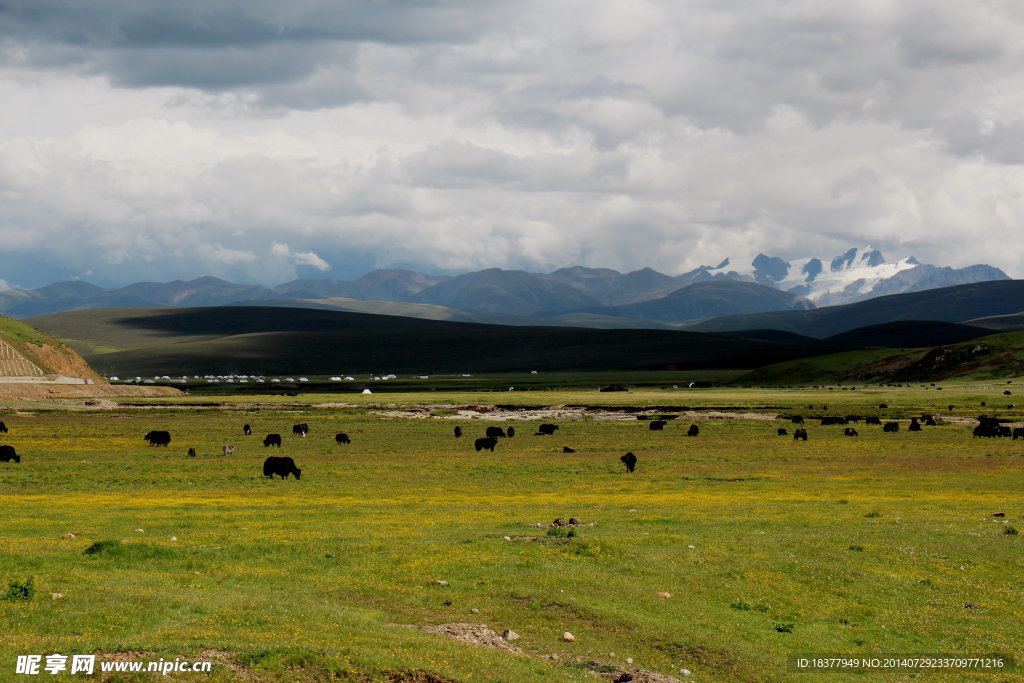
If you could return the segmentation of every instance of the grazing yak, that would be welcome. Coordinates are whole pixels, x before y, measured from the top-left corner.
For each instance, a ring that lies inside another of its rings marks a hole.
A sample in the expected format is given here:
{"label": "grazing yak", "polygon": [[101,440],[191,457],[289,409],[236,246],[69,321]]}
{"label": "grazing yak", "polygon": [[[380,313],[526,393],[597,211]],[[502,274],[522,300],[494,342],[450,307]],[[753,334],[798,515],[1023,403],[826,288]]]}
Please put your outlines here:
{"label": "grazing yak", "polygon": [[13,460],[16,464],[21,462],[21,458],[16,452],[14,447],[9,445],[0,445],[0,461],[5,462],[9,462]]}
{"label": "grazing yak", "polygon": [[795,415],[790,418],[791,419],[791,423],[796,424],[804,424],[804,420],[802,416],[798,415]]}
{"label": "grazing yak", "polygon": [[1012,435],[1012,440],[1016,440],[1019,438],[1024,439],[1024,427],[1013,428]]}
{"label": "grazing yak", "polygon": [[667,422],[663,420],[654,420],[649,423],[649,430],[654,431],[661,431],[666,426]]}
{"label": "grazing yak", "polygon": [[351,442],[349,436],[345,433],[337,433],[335,439],[337,444],[350,444]]}
{"label": "grazing yak", "polygon": [[538,431],[536,435],[553,435],[555,431],[559,428],[557,425],[551,424],[542,424],[538,427]]}
{"label": "grazing yak", "polygon": [[0,421],[0,433],[8,433],[8,429],[4,423],[4,422]]}
{"label": "grazing yak", "polygon": [[168,431],[150,431],[145,435],[144,439],[148,441],[150,446],[168,446],[171,440],[171,437]]}
{"label": "grazing yak", "polygon": [[187,453],[187,457],[196,457],[197,455],[196,449],[194,447],[190,447]]}
{"label": "grazing yak", "polygon": [[454,429],[454,434],[455,438],[459,438],[463,435],[463,431],[461,427],[459,426],[455,426]]}
{"label": "grazing yak", "polygon": [[492,452],[497,444],[497,439],[493,437],[483,437],[475,440],[474,445],[476,451],[479,452],[486,449]]}
{"label": "grazing yak", "polygon": [[806,429],[802,428],[799,428],[794,431],[793,440],[800,440],[807,441],[808,435]]}
{"label": "grazing yak", "polygon": [[223,445],[223,455],[228,456],[234,453],[235,449],[235,445]]}
{"label": "grazing yak", "polygon": [[627,473],[634,472],[637,461],[637,458],[632,452],[628,452],[619,459],[625,464]]}
{"label": "grazing yak", "polygon": [[838,416],[828,416],[820,418],[820,423],[822,426],[831,425],[841,425],[846,424],[847,421],[846,418]]}
{"label": "grazing yak", "polygon": [[847,423],[857,423],[861,421],[862,417],[858,415],[849,415],[844,417]]}
{"label": "grazing yak", "polygon": [[879,417],[875,416],[869,416],[864,419],[866,425],[881,425],[881,421]]}
{"label": "grazing yak", "polygon": [[513,438],[515,434],[515,431],[513,427],[510,427],[506,429],[506,434],[508,438]]}
{"label": "grazing yak", "polygon": [[918,423],[917,418],[911,418],[911,421],[908,427],[908,431],[921,431],[921,425]]}
{"label": "grazing yak", "polygon": [[286,479],[290,474],[294,474],[296,480],[301,479],[301,469],[297,468],[293,459],[289,457],[269,456],[265,461],[263,465],[263,474],[273,479],[274,475],[279,475],[282,479]]}
{"label": "grazing yak", "polygon": [[247,424],[243,425],[243,431],[244,435],[248,436],[252,434],[252,429],[250,424]]}
{"label": "grazing yak", "polygon": [[859,435],[856,429],[850,427],[844,428],[844,436],[853,437],[860,436]]}
{"label": "grazing yak", "polygon": [[282,440],[280,434],[270,433],[265,438],[263,442],[265,447],[268,447],[272,445],[281,448]]}
{"label": "grazing yak", "polygon": [[486,428],[485,436],[488,438],[505,438],[507,433],[500,427],[492,426]]}
{"label": "grazing yak", "polygon": [[305,437],[308,433],[309,429],[308,424],[304,423],[299,424],[295,424],[292,428],[293,436]]}
{"label": "grazing yak", "polygon": [[778,429],[777,430],[777,434],[780,436],[788,436],[788,432],[786,428],[780,428]]}
{"label": "grazing yak", "polygon": [[563,446],[562,451],[564,453],[574,453],[577,451],[576,450],[572,448],[567,446]]}
{"label": "grazing yak", "polygon": [[883,432],[894,432],[894,433],[899,431],[899,422],[888,422],[883,425]]}
{"label": "grazing yak", "polygon": [[694,437],[698,436],[700,432],[699,427],[695,424],[691,424],[687,432],[687,437]]}

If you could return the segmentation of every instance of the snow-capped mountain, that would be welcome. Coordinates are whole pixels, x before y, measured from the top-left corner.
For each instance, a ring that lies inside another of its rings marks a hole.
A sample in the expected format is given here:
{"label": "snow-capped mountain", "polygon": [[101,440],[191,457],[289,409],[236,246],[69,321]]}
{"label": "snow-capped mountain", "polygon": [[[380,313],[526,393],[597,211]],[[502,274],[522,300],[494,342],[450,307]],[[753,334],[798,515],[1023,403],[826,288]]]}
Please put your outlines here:
{"label": "snow-capped mountain", "polygon": [[747,267],[731,265],[729,259],[714,267],[703,266],[677,277],[684,282],[697,282],[716,279],[732,279],[756,282],[808,298],[821,307],[855,302],[879,296],[977,282],[1010,279],[1002,270],[986,265],[975,265],[957,269],[923,264],[911,257],[888,263],[881,252],[868,246],[862,249],[854,248],[826,262],[818,258],[804,258],[791,261],[760,254]]}

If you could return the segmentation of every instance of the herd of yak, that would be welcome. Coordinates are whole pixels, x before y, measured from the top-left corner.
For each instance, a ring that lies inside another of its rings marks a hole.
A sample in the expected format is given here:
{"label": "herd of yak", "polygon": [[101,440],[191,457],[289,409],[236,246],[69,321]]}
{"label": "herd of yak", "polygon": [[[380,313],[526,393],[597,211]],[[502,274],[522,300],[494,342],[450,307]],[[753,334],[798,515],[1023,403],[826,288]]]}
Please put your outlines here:
{"label": "herd of yak", "polygon": [[[1024,426],[1012,429],[996,417],[979,416],[977,425],[973,430],[973,437],[1024,439]],[[899,432],[899,423],[894,421],[884,423],[876,416],[863,417],[854,415],[843,416],[828,416],[817,418],[821,425],[847,425],[862,422],[866,425],[877,425],[882,427],[883,432]],[[263,463],[263,475],[272,478],[276,475],[284,479],[291,475],[300,480],[301,471],[290,457],[270,456]],[[485,436],[475,439],[474,447],[477,452],[485,450],[493,452],[500,440],[515,437],[515,428],[510,426],[506,429],[496,426],[486,427]],[[147,433],[143,438],[152,446],[169,446],[172,437],[167,430],[155,430]],[[925,414],[919,417],[912,417],[908,427],[908,431],[921,431],[922,425],[933,426],[937,424],[935,416]],[[11,445],[0,445],[0,462],[21,463],[21,458]],[[662,431],[674,415],[666,415],[648,422],[648,429],[652,431]],[[268,433],[263,441],[264,447],[282,447],[282,436],[276,433]],[[634,472],[638,459],[631,451],[619,458],[629,472]],[[556,424],[545,423],[538,426],[537,436],[552,436],[559,428]],[[291,433],[296,437],[306,437],[309,431],[308,423],[294,424]],[[794,428],[793,440],[808,441],[808,434],[806,428]],[[337,444],[350,444],[351,440],[346,433],[336,433],[335,440]],[[686,433],[687,437],[696,437],[701,433],[697,424],[691,424]],[[846,426],[843,435],[854,437],[859,435],[855,428]],[[794,414],[789,420],[794,424],[805,424],[804,417]],[[454,436],[459,439],[464,435],[461,426],[454,426]],[[242,432],[247,436],[253,435],[251,424],[245,424]],[[232,454],[236,448],[232,445],[223,447],[224,456]],[[777,431],[778,436],[789,436],[788,430],[780,427]],[[6,425],[0,420],[0,434],[9,433]],[[563,453],[574,453],[575,449],[564,445]],[[196,457],[196,448],[188,448],[188,456]],[[879,408],[887,408],[887,404],[881,404]]]}

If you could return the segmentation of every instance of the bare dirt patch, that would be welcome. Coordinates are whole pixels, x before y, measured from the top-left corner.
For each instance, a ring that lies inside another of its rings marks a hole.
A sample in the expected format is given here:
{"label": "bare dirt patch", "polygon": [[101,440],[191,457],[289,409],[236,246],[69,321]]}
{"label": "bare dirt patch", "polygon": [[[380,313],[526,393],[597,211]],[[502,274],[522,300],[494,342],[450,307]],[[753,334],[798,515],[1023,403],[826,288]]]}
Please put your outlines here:
{"label": "bare dirt patch", "polygon": [[414,628],[429,633],[441,635],[461,642],[489,647],[518,655],[524,655],[522,650],[508,642],[497,633],[490,629],[484,624],[456,623],[420,626],[398,625],[405,628]]}

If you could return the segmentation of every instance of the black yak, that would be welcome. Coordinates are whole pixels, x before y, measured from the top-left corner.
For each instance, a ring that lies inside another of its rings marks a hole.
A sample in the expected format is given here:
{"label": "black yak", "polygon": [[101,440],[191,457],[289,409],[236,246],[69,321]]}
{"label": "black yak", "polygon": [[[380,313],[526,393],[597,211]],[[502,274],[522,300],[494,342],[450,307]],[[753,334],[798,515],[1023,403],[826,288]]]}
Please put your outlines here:
{"label": "black yak", "polygon": [[628,452],[620,458],[620,461],[624,463],[626,467],[626,471],[629,473],[634,472],[637,461],[636,456],[632,452]]}
{"label": "black yak", "polygon": [[274,475],[279,475],[282,479],[286,479],[290,474],[294,474],[297,481],[301,478],[301,470],[297,468],[292,457],[287,457],[271,456],[266,459],[263,465],[263,474],[273,479]]}

